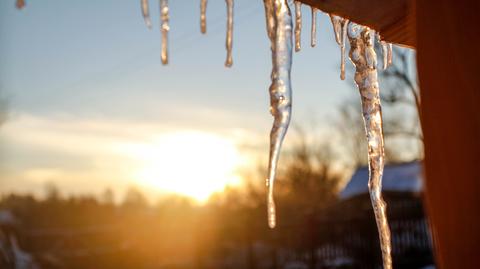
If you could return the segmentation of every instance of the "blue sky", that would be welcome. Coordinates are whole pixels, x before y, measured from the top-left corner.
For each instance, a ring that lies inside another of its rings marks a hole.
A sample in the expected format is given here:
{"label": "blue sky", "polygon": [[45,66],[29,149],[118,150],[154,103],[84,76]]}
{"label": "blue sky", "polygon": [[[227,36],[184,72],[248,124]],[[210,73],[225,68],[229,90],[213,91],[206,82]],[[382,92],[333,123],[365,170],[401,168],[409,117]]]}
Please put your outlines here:
{"label": "blue sky", "polygon": [[[170,65],[160,65],[160,43],[158,1],[150,1],[150,11],[155,27],[150,31],[145,27],[138,0],[70,1],[53,0],[27,1],[27,7],[20,11],[14,8],[14,0],[0,1],[0,93],[8,99],[9,119],[0,129],[0,188],[4,191],[37,191],[46,181],[53,181],[68,192],[87,192],[114,185],[127,186],[132,179],[122,178],[122,168],[128,169],[128,157],[116,153],[114,144],[120,141],[145,141],[153,134],[185,130],[201,131],[219,135],[258,149],[259,158],[266,159],[268,135],[272,120],[268,110],[268,91],[271,62],[270,48],[266,34],[262,1],[244,0],[235,2],[233,68],[227,70],[223,65],[225,58],[225,0],[209,0],[207,15],[207,36],[200,35],[199,26],[199,0],[171,0]],[[293,124],[301,124],[313,119],[327,130],[336,114],[336,106],[349,96],[354,96],[355,91],[351,85],[351,72],[347,69],[347,82],[339,80],[339,67],[340,51],[334,40],[329,17],[322,13],[318,14],[317,48],[310,48],[310,8],[303,6],[302,51],[295,54],[292,75],[294,93]],[[95,180],[99,184],[80,184],[86,179]],[[119,170],[111,175],[110,170]]]}

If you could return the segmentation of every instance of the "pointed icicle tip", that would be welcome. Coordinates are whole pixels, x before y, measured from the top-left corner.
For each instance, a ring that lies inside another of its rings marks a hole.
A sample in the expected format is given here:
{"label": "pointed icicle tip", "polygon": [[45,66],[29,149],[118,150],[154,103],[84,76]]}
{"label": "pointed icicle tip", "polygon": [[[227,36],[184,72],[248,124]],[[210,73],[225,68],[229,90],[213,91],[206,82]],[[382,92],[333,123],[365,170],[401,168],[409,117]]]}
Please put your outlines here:
{"label": "pointed icicle tip", "polygon": [[362,106],[362,110],[366,134],[368,151],[369,173],[368,187],[378,229],[384,269],[392,269],[391,244],[391,236],[387,218],[386,205],[382,198],[381,191],[383,170],[384,168],[384,146],[383,127],[381,111],[380,93],[376,63],[377,56],[374,47],[373,32],[367,27],[350,23],[348,30],[348,38],[350,42],[350,59],[355,67],[355,82],[360,92]]}
{"label": "pointed icicle tip", "polygon": [[152,24],[149,13],[149,5],[148,0],[140,0],[141,2],[141,7],[142,13],[144,20],[145,23],[148,29],[150,29],[152,28]]}
{"label": "pointed icicle tip", "polygon": [[391,64],[392,66],[393,52],[393,47],[392,43],[388,43],[388,49],[387,47],[388,53],[387,62],[387,66],[388,68]]}
{"label": "pointed icicle tip", "polygon": [[341,23],[341,45],[340,43],[341,49],[341,63],[340,78],[341,80],[345,80],[345,70],[346,52],[346,48],[347,32],[347,28],[350,20],[342,18]]}
{"label": "pointed icicle tip", "polygon": [[334,31],[335,40],[338,45],[341,45],[341,34],[342,30],[341,23],[341,18],[337,16],[331,14],[329,15],[331,20]]}
{"label": "pointed icicle tip", "polygon": [[233,35],[233,16],[234,16],[233,12],[234,4],[233,0],[224,0],[226,1],[227,9],[227,28],[226,43],[227,57],[225,63],[225,67],[231,67],[233,64],[232,50],[233,42],[232,43]]}
{"label": "pointed icicle tip", "polygon": [[269,193],[268,198],[267,205],[268,209],[268,224],[269,228],[274,229],[276,226],[276,210],[274,201],[273,197],[273,193]]}
{"label": "pointed icicle tip", "polygon": [[[271,84],[269,89],[270,99],[270,111],[274,118],[270,134],[269,164],[267,185],[268,189],[267,200],[267,205],[268,223],[270,228],[276,227],[275,214],[275,208],[273,190],[277,165],[280,155],[281,148],[290,123],[292,106],[291,72],[293,52],[293,32],[292,34],[293,22],[289,6],[287,0],[275,0],[271,2],[272,8],[266,6],[265,10],[267,15],[267,28],[271,42],[272,58],[272,63]],[[265,5],[270,1],[264,1]]]}
{"label": "pointed icicle tip", "polygon": [[335,39],[341,50],[341,58],[340,75],[340,79],[343,80],[345,79],[345,61],[346,55],[345,48],[347,36],[347,29],[349,22],[349,20],[341,17],[330,14],[330,17],[334,31],[335,37]]}
{"label": "pointed icicle tip", "polygon": [[317,25],[317,9],[313,7],[311,7],[311,47],[315,47],[316,45],[317,39],[316,35],[317,29],[316,23]]}

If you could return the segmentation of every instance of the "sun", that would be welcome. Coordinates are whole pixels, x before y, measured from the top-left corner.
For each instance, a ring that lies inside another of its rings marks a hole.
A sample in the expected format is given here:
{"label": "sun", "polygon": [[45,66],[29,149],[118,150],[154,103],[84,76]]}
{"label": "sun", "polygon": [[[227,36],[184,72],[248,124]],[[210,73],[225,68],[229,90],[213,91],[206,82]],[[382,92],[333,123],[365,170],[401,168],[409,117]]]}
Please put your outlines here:
{"label": "sun", "polygon": [[221,136],[210,133],[193,131],[185,131],[161,135],[156,138],[152,142],[140,145],[135,145],[130,151],[140,163],[140,168],[134,173],[135,181],[147,187],[152,187],[162,191],[189,196],[201,202],[206,200],[210,195],[217,191],[221,191],[225,186],[239,183],[239,176],[235,173],[241,162],[240,154],[233,142]]}

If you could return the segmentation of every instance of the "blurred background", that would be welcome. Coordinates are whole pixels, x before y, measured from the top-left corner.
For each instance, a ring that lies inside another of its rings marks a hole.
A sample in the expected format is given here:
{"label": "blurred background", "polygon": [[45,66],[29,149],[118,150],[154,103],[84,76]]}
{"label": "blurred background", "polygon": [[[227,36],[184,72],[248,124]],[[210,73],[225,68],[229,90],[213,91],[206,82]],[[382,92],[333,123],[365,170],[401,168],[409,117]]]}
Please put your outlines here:
{"label": "blurred background", "polygon": [[[158,3],[151,1],[150,12],[155,25],[152,31],[145,28],[138,1],[74,1],[44,0],[28,2],[26,8],[17,11],[14,1],[1,1],[0,8],[0,268],[380,268],[381,258],[374,217],[367,190],[366,146],[358,93],[353,83],[353,71],[348,61],[346,81],[339,80],[340,54],[328,15],[319,12],[317,47],[310,48],[310,8],[303,5],[302,50],[294,55],[292,74],[294,94],[292,125],[285,141],[275,193],[279,226],[271,231],[266,225],[265,184],[269,139],[272,118],[268,110],[271,63],[270,45],[266,33],[262,1],[235,1],[233,68],[224,69],[226,10],[224,0],[209,0],[207,12],[207,36],[200,35],[199,0],[171,1],[170,65],[161,66]],[[421,201],[423,144],[418,115],[419,103],[414,51],[394,46],[394,65],[380,73],[387,158],[384,179],[384,195],[387,202],[395,268],[433,268],[432,241]]]}

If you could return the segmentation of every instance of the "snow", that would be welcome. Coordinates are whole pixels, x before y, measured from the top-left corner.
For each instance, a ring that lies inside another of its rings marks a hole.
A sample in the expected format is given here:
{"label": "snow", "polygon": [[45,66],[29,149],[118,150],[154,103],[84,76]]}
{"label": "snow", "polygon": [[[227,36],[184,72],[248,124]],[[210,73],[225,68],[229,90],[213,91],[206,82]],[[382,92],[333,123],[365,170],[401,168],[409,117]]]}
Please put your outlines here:
{"label": "snow", "polygon": [[[421,163],[417,161],[408,163],[392,165],[385,165],[382,186],[383,191],[410,192],[417,193],[421,192],[423,188],[422,183],[422,170]],[[368,193],[368,185],[367,187],[369,172],[366,166],[358,169],[351,178],[349,182],[340,194],[340,199],[347,199],[361,194]]]}

